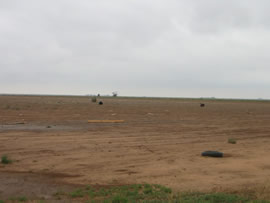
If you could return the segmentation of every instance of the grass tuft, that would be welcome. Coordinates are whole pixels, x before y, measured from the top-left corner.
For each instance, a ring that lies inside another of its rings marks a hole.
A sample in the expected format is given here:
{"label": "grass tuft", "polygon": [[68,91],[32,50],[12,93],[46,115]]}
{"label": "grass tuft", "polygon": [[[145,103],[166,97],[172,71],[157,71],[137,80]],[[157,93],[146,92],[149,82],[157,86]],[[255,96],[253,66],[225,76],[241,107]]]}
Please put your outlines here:
{"label": "grass tuft", "polygon": [[1,158],[1,163],[4,164],[8,164],[12,163],[12,160],[9,159],[7,155],[3,155]]}
{"label": "grass tuft", "polygon": [[232,144],[236,144],[237,143],[236,139],[232,138],[229,138],[228,141],[228,143]]}

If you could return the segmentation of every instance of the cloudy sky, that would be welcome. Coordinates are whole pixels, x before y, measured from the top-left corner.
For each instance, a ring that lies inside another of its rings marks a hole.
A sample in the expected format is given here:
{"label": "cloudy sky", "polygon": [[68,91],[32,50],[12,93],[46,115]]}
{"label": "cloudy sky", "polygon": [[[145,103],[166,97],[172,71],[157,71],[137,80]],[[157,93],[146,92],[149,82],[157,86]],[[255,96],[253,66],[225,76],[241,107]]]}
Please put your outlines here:
{"label": "cloudy sky", "polygon": [[118,91],[121,96],[160,96],[183,97],[261,98],[270,98],[270,1],[266,0],[137,0],[0,0],[0,93],[77,94],[110,94],[114,91]]}

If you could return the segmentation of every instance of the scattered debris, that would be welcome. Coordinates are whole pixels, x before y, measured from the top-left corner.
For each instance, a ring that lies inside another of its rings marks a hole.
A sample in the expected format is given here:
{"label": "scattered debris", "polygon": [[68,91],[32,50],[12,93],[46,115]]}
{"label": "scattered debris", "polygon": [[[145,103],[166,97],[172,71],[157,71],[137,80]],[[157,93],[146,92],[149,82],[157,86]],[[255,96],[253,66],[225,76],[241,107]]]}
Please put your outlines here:
{"label": "scattered debris", "polygon": [[217,157],[223,157],[223,153],[222,152],[214,151],[206,151],[202,152],[201,156],[202,154],[202,156]]}

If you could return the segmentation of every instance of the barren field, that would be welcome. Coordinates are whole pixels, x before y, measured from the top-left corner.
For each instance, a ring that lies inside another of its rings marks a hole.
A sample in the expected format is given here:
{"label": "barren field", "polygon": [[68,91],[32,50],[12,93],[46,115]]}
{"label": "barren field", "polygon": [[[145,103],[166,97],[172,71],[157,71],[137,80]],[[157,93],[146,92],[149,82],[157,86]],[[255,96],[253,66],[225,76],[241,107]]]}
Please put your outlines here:
{"label": "barren field", "polygon": [[[13,160],[12,164],[0,164],[0,197],[6,197],[14,194],[37,195],[49,195],[61,187],[71,188],[77,185],[116,185],[140,183],[147,183],[160,184],[170,187],[176,191],[220,191],[231,192],[248,190],[264,195],[269,192],[270,170],[270,102],[260,101],[233,101],[211,100],[165,99],[137,98],[97,98],[105,104],[92,103],[89,97],[24,96],[23,96],[0,96],[0,155],[6,155]],[[207,150],[215,150],[223,152],[226,156],[222,158],[201,157],[201,152]],[[88,120],[124,120],[124,123],[87,123]],[[237,144],[230,144],[226,141],[231,137],[237,140]],[[206,107],[200,107],[200,102],[206,103]]]}

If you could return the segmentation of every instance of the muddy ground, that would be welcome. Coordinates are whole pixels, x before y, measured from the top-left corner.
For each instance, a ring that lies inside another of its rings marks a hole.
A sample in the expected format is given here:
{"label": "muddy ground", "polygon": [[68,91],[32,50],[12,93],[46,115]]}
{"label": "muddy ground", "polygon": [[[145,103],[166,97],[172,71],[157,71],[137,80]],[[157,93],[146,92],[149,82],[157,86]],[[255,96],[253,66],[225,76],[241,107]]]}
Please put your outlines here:
{"label": "muddy ground", "polygon": [[[69,190],[80,185],[111,185],[141,183],[149,183],[160,184],[171,187],[175,191],[231,191],[249,190],[265,196],[270,180],[270,102],[262,101],[233,101],[172,99],[130,98],[97,98],[103,101],[103,105],[91,102],[90,97],[22,96],[0,96],[0,156],[5,154],[13,160],[12,164],[0,164],[0,197],[5,198],[14,195],[27,195],[48,198],[55,192],[62,188]],[[200,153],[206,150],[217,150],[223,152],[227,156],[223,158],[210,158],[202,157]],[[87,123],[91,119],[95,120],[104,119],[124,120],[124,123]],[[229,137],[237,140],[237,144],[226,143]],[[200,107],[201,102],[205,103],[206,107]]]}

